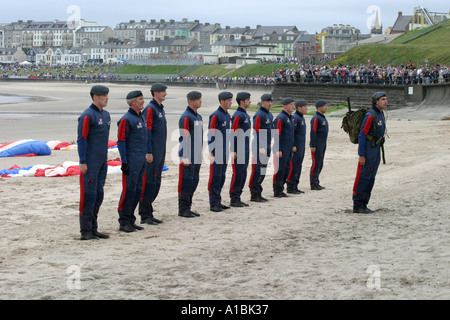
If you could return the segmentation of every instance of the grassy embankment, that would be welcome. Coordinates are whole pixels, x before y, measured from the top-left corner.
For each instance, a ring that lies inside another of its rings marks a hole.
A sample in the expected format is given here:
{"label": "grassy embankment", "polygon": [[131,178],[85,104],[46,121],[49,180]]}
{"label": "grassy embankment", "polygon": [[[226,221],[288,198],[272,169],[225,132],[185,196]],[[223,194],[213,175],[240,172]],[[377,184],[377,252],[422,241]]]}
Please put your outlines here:
{"label": "grassy embankment", "polygon": [[381,44],[367,45],[355,47],[347,51],[332,62],[332,65],[342,64],[343,65],[355,65],[366,64],[370,58],[371,64],[382,65],[394,65],[392,66],[406,65],[410,60],[415,66],[424,65],[427,58],[431,67],[439,63],[442,65],[450,65],[450,24],[445,22],[423,30],[417,30],[411,31],[400,36],[388,44]]}

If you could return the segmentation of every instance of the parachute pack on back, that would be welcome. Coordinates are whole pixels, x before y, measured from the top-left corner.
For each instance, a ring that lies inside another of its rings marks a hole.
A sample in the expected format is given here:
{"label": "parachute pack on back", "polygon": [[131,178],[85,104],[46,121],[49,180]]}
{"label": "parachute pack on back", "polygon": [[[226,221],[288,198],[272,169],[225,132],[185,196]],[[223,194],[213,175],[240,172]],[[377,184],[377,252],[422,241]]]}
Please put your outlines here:
{"label": "parachute pack on back", "polygon": [[[350,99],[348,99],[348,106],[349,110],[343,119],[341,128],[349,135],[350,141],[354,144],[358,144],[358,138],[361,128],[362,123],[366,114],[372,110],[369,108],[362,108],[352,112],[350,104]],[[375,118],[377,116],[374,114]]]}

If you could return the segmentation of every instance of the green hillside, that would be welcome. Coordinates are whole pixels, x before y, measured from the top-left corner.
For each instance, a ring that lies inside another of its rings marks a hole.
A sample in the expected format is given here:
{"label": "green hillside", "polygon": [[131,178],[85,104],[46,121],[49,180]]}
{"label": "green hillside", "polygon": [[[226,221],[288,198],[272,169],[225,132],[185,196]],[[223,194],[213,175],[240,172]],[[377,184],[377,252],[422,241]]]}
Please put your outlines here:
{"label": "green hillside", "polygon": [[445,22],[438,25],[422,30],[417,30],[409,32],[399,37],[389,44],[382,44],[366,45],[352,48],[334,60],[331,65],[343,64],[341,65],[354,65],[365,64],[370,58],[371,64],[384,65],[396,65],[405,64],[410,61],[416,65],[423,65],[427,58],[431,66],[439,63],[442,65],[450,65],[450,24]]}

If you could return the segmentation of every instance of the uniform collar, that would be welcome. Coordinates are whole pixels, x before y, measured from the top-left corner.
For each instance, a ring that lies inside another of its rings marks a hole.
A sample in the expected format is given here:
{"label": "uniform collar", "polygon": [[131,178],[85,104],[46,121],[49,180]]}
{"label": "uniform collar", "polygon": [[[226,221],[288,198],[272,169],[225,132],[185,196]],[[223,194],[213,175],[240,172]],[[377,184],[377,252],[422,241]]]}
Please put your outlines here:
{"label": "uniform collar", "polygon": [[324,118],[325,118],[325,115],[321,113],[318,111],[316,111],[316,115],[320,116]]}
{"label": "uniform collar", "polygon": [[296,114],[301,117],[303,118],[305,116],[297,110],[295,113]]}
{"label": "uniform collar", "polygon": [[92,103],[90,107],[91,108],[100,113],[104,110],[100,110],[96,105]]}
{"label": "uniform collar", "polygon": [[191,107],[187,106],[187,109],[186,110],[195,115],[199,114],[198,113],[194,111]]}
{"label": "uniform collar", "polygon": [[239,108],[238,106],[237,111],[240,111],[244,113],[247,113],[246,110],[240,107]]}
{"label": "uniform collar", "polygon": [[131,108],[129,108],[128,112],[138,117],[141,117],[139,116],[143,113],[140,112],[140,114],[137,114],[136,111]]}
{"label": "uniform collar", "polygon": [[265,108],[261,106],[260,109],[260,110],[265,112],[268,113],[270,113],[268,112],[270,111]]}
{"label": "uniform collar", "polygon": [[156,106],[162,109],[164,109],[164,105],[163,104],[159,104],[155,99],[152,99],[152,103]]}
{"label": "uniform collar", "polygon": [[289,117],[290,118],[291,118],[291,114],[288,113],[284,110],[283,109],[281,113],[283,113]]}
{"label": "uniform collar", "polygon": [[228,112],[224,110],[220,105],[218,109],[218,110],[225,114],[229,113]]}

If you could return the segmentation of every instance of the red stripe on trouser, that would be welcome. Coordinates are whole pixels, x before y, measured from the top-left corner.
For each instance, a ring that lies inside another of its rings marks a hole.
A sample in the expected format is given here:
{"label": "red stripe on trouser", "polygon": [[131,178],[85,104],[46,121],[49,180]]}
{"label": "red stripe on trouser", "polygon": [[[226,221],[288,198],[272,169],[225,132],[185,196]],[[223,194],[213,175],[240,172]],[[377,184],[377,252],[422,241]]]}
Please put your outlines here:
{"label": "red stripe on trouser", "polygon": [[353,191],[353,195],[356,195],[356,191],[359,184],[359,182],[361,174],[361,169],[362,167],[360,163],[358,165],[357,173],[354,185]]}
{"label": "red stripe on trouser", "polygon": [[276,155],[276,152],[274,155],[274,169],[275,173],[273,179],[273,183],[276,183],[278,168],[279,160]]}
{"label": "red stripe on trouser", "polygon": [[253,187],[252,186],[255,173],[255,157],[253,154],[252,159],[252,171],[251,176],[249,182],[249,188]]}
{"label": "red stripe on trouser", "polygon": [[236,166],[235,161],[234,159],[232,165],[233,173],[233,177],[232,182],[230,187],[230,191],[233,191],[236,179]]}
{"label": "red stripe on trouser", "polygon": [[84,176],[81,172],[80,174],[80,202],[79,207],[80,215],[81,215],[84,208],[85,189],[84,184]]}
{"label": "red stripe on trouser", "polygon": [[290,165],[290,169],[289,174],[287,180],[289,182],[291,181],[293,169],[293,162],[291,159]]}
{"label": "red stripe on trouser", "polygon": [[211,187],[213,179],[214,170],[213,168],[213,164],[211,164],[210,167],[210,173],[208,185],[208,191],[210,194],[211,190]]}
{"label": "red stripe on trouser", "polygon": [[312,162],[313,162],[310,174],[312,175],[314,172],[316,164],[316,161],[314,152],[311,152],[312,156]]}
{"label": "red stripe on trouser", "polygon": [[144,173],[142,187],[142,192],[140,200],[142,201],[144,197],[146,184],[147,178],[147,172],[145,171]]}
{"label": "red stripe on trouser", "polygon": [[126,180],[126,175],[124,174],[122,174],[122,193],[120,201],[118,210],[121,211],[122,211],[125,198],[126,198],[127,187]]}
{"label": "red stripe on trouser", "polygon": [[182,189],[183,173],[183,164],[184,163],[180,162],[179,169],[179,177],[178,190],[178,194],[181,195]]}

